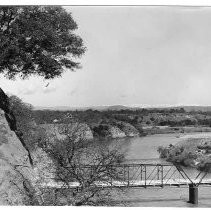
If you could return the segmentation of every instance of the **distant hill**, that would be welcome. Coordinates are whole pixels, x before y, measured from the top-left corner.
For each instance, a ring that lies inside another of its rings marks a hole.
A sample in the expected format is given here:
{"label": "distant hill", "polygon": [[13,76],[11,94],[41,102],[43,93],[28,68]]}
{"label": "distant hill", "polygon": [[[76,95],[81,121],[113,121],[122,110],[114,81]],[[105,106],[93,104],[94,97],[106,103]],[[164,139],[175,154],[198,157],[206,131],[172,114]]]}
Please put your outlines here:
{"label": "distant hill", "polygon": [[89,109],[101,111],[112,110],[129,110],[146,109],[158,109],[162,110],[169,109],[179,109],[184,108],[184,110],[188,112],[193,111],[211,112],[211,106],[180,106],[162,107],[132,107],[121,105],[113,105],[111,106],[99,106],[81,107],[74,107],[64,106],[46,107],[38,106],[34,107],[34,110],[52,110],[56,111],[57,110],[62,111],[66,111],[83,110],[87,110]]}
{"label": "distant hill", "polygon": [[66,111],[79,109],[81,109],[76,107],[62,106],[48,107],[40,106],[36,106],[35,105],[34,110],[52,110],[56,111],[57,110],[62,111]]}
{"label": "distant hill", "polygon": [[177,107],[174,108],[184,108],[186,112],[187,110],[187,112],[194,111],[198,111],[207,112],[211,112],[211,106],[181,106]]}
{"label": "distant hill", "polygon": [[68,111],[81,110],[87,110],[89,109],[101,111],[106,110],[118,110],[127,109],[131,109],[133,108],[121,105],[115,105],[111,106],[98,106],[82,107],[75,107],[63,106],[47,107],[38,106],[34,107],[34,110],[55,110],[66,111],[70,110]]}
{"label": "distant hill", "polygon": [[173,106],[169,107],[155,107],[147,108],[145,108],[150,110],[151,109],[168,110],[171,109],[179,109],[183,108],[186,112],[197,111],[207,112],[211,112],[211,106]]}

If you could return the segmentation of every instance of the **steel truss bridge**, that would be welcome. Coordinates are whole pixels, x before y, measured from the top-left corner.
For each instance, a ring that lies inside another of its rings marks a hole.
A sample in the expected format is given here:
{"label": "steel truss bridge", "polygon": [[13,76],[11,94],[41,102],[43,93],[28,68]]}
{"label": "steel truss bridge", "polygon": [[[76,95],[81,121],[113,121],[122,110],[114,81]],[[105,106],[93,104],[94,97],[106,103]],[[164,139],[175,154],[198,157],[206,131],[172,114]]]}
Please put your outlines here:
{"label": "steel truss bridge", "polygon": [[[183,186],[189,186],[189,202],[194,204],[198,204],[198,185],[211,185],[211,174],[207,172],[197,171],[195,169],[195,173],[188,174],[181,166],[168,163],[159,164],[139,163],[134,164],[122,164],[109,166],[110,170],[114,170],[117,175],[115,178],[109,178],[102,181],[97,181],[93,184],[97,187],[104,188],[123,188],[128,187],[139,188],[160,187],[162,188],[166,186],[174,186],[178,187]],[[60,188],[65,187],[64,183],[52,181],[44,183],[43,182],[43,186],[48,187]],[[79,170],[83,170],[83,174],[89,174],[93,170],[95,166],[89,165],[80,166]],[[80,188],[80,184],[77,182],[70,182],[68,188]]]}

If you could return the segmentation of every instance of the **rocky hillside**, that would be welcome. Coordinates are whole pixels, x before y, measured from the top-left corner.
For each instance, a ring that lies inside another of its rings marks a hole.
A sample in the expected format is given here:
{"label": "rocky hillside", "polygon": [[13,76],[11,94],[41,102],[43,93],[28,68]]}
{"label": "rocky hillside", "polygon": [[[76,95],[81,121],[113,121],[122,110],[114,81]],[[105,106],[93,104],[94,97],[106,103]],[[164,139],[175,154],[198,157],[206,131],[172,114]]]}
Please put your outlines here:
{"label": "rocky hillside", "polygon": [[116,121],[116,122],[115,124],[124,132],[126,136],[131,137],[138,136],[139,134],[138,130],[132,125],[131,124],[126,122]]}
{"label": "rocky hillside", "polygon": [[53,143],[54,141],[59,139],[62,140],[66,138],[67,134],[71,137],[76,141],[80,139],[85,141],[90,140],[91,140],[95,137],[116,138],[131,137],[138,136],[139,134],[138,130],[133,126],[131,124],[119,121],[114,123],[109,122],[96,125],[90,128],[86,123],[70,123],[66,124],[60,123],[48,124],[44,124],[40,125],[45,131],[47,142]]}
{"label": "rocky hillside", "polygon": [[94,135],[94,136],[105,137],[114,138],[131,137],[138,136],[139,134],[138,130],[133,126],[131,124],[120,121],[115,121],[113,122],[105,122],[98,124],[100,125],[96,125],[92,128]]}
{"label": "rocky hillside", "polygon": [[36,181],[36,177],[34,175],[32,163],[30,159],[30,156],[27,150],[24,146],[24,144],[20,139],[16,130],[16,121],[13,114],[9,108],[8,98],[0,88],[0,184],[0,205],[21,205],[30,204],[31,200],[29,199],[29,195],[33,194],[32,190],[34,185]]}

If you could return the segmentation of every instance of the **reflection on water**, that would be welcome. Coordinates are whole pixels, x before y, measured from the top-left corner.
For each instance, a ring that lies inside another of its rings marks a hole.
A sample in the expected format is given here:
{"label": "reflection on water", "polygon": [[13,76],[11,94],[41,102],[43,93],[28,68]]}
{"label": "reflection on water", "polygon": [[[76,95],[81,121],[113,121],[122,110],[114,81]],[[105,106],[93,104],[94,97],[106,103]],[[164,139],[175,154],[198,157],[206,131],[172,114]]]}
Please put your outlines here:
{"label": "reflection on water", "polygon": [[[156,149],[160,146],[167,146],[170,144],[175,144],[181,140],[177,134],[159,134],[155,135],[142,137],[126,138],[117,140],[113,140],[99,141],[100,144],[105,144],[111,147],[115,147],[122,150],[125,154],[126,162],[132,162],[139,163],[141,158],[143,160],[142,163],[162,163],[164,160],[159,159],[159,155]],[[124,195],[116,196],[116,200],[120,200],[126,202],[126,205],[133,206],[151,206],[181,207],[189,207],[194,205],[187,203],[188,199],[188,187],[165,187],[163,188],[150,188],[144,189],[140,188],[134,189],[131,188],[126,190]],[[199,207],[211,207],[211,187],[199,186]],[[197,176],[198,172],[191,169],[186,169],[186,171],[191,178]]]}

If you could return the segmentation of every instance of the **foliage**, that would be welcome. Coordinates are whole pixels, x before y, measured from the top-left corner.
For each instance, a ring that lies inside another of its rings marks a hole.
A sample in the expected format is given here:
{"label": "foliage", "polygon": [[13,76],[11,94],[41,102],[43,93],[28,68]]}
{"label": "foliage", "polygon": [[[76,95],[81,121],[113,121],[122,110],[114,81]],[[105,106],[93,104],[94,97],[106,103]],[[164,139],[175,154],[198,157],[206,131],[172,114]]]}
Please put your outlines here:
{"label": "foliage", "polygon": [[162,146],[159,146],[157,150],[160,155],[160,158],[167,158],[168,156],[169,149]]}
{"label": "foliage", "polygon": [[160,158],[163,158],[173,163],[179,164],[185,166],[197,168],[198,170],[203,171],[210,172],[211,170],[211,161],[210,152],[211,154],[210,145],[210,140],[203,141],[205,140],[202,139],[187,139],[182,142],[178,145],[170,145],[167,147],[160,147],[159,146],[158,151],[160,154]]}
{"label": "foliage", "polygon": [[102,111],[102,112],[94,110],[78,111],[62,111],[42,110],[37,110],[32,112],[35,120],[37,124],[43,124],[48,123],[48,124],[52,123],[56,119],[61,123],[69,123],[69,121],[64,119],[66,115],[71,115],[72,117],[70,120],[73,118],[79,120],[80,120],[80,122],[86,123],[92,130],[95,136],[98,136],[103,137],[108,136],[109,131],[108,131],[112,126],[116,126],[121,129],[121,128],[130,127],[135,127],[141,135],[143,132],[142,126],[140,122],[139,123],[137,117],[133,118],[135,119],[130,119],[129,117],[119,118],[117,119],[115,114],[109,114],[109,112],[106,112]]}
{"label": "foliage", "polygon": [[32,121],[32,105],[28,104],[24,102],[18,97],[14,95],[9,96],[10,108],[15,116],[17,121],[17,126],[20,127],[24,127]]}
{"label": "foliage", "polygon": [[35,124],[33,117],[33,113],[32,109],[33,109],[32,105],[26,103],[21,100],[21,99],[14,95],[9,96],[10,108],[11,109],[16,119],[17,133],[19,134],[19,138],[21,138],[22,142],[26,148],[27,149],[30,151],[32,151],[35,147],[38,142],[41,141],[41,137],[43,136],[43,132],[41,128]]}
{"label": "foliage", "polygon": [[201,172],[202,171],[206,172],[211,173],[211,158],[209,157],[202,157],[200,160],[199,165],[198,163],[198,168]]}
{"label": "foliage", "polygon": [[38,75],[43,77],[46,79],[51,79],[60,76],[65,69],[75,70],[75,69],[79,68],[79,64],[73,59],[81,56],[85,51],[82,39],[72,32],[78,28],[70,13],[67,13],[66,10],[59,6],[4,6],[0,8],[0,46],[1,50],[0,55],[0,73],[4,73],[5,76],[10,79],[14,79],[16,75],[20,76],[22,79],[32,75]]}
{"label": "foliage", "polygon": [[[72,205],[78,206],[85,205],[109,205],[111,201],[111,190],[97,187],[96,182],[108,180],[112,178],[118,177],[116,169],[112,168],[112,165],[120,163],[123,159],[123,155],[116,149],[112,149],[104,147],[98,146],[92,143],[86,143],[82,136],[81,136],[80,140],[76,140],[75,136],[77,132],[77,127],[74,131],[69,129],[64,125],[60,130],[61,134],[66,136],[62,141],[58,139],[53,143],[45,148],[45,150],[50,156],[54,161],[56,168],[56,173],[55,180],[60,183],[63,187],[56,190],[56,200],[58,201],[57,205]],[[77,182],[80,184],[80,188],[72,189],[69,184],[71,182]],[[89,165],[89,167],[85,167],[84,164]],[[62,199],[64,203],[62,204]]]}
{"label": "foliage", "polygon": [[108,137],[109,135],[109,128],[110,126],[106,124],[100,124],[100,125],[93,128],[94,134],[95,136],[100,137]]}
{"label": "foliage", "polygon": [[69,113],[76,118],[87,124],[92,128],[96,127],[101,124],[106,124],[111,125],[116,122],[120,121],[131,124],[138,130],[141,135],[143,134],[143,126],[149,125],[150,126],[167,126],[174,127],[171,129],[177,129],[177,127],[192,126],[211,126],[211,115],[208,113],[201,113],[193,112],[191,113],[183,112],[180,110],[168,111],[170,110],[149,110],[145,109],[129,110],[106,110],[100,111],[94,110],[88,109],[90,110],[61,111],[55,110],[57,111],[49,110],[38,110],[34,111],[34,117],[37,123],[37,124],[48,123],[52,123],[54,119],[59,119],[61,123],[63,123],[63,119],[65,115]]}
{"label": "foliage", "polygon": [[170,145],[167,147],[160,147],[159,146],[158,151],[160,154],[160,158],[163,158],[173,163],[180,164],[184,166],[193,166],[194,164],[194,162],[193,161],[197,159],[197,156],[195,152],[183,147],[184,146],[178,146]]}

